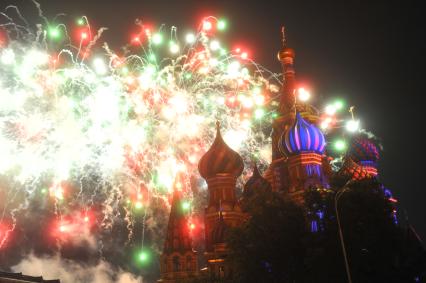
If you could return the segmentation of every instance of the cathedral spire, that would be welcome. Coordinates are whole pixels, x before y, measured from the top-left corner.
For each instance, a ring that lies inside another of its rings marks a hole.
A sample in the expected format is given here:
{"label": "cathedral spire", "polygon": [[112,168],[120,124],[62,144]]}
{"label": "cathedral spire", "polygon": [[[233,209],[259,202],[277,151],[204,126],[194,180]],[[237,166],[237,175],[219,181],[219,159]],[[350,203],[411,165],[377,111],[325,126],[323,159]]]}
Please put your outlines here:
{"label": "cathedral spire", "polygon": [[278,53],[278,58],[282,65],[283,71],[283,83],[282,94],[279,103],[279,108],[280,114],[284,116],[294,109],[296,101],[295,94],[296,84],[294,64],[295,55],[295,51],[291,48],[287,47],[287,41],[285,31],[285,27],[282,27],[282,49]]}
{"label": "cathedral spire", "polygon": [[197,258],[197,254],[192,248],[192,241],[189,229],[187,212],[182,208],[183,202],[182,194],[184,185],[184,176],[182,172],[177,174],[173,187],[173,196],[165,243],[162,255],[161,256],[161,279],[157,282],[172,283],[183,281],[194,277],[198,274]]}
{"label": "cathedral spire", "polygon": [[279,138],[282,134],[292,123],[295,117],[296,103],[296,98],[295,94],[296,82],[294,66],[295,51],[287,46],[287,39],[284,27],[282,27],[282,48],[278,53],[278,58],[282,65],[283,83],[279,98],[278,117],[273,122],[272,145],[272,160],[277,160],[284,157],[278,147]]}
{"label": "cathedral spire", "polygon": [[179,172],[176,176],[173,187],[173,195],[170,214],[166,241],[164,247],[164,253],[171,253],[179,251],[185,251],[192,250],[191,243],[191,239],[188,227],[188,216],[186,211],[182,207],[183,202],[182,193],[182,189],[184,185],[184,179],[183,173]]}
{"label": "cathedral spire", "polygon": [[286,45],[286,39],[285,32],[285,28],[283,25],[281,29],[282,35],[282,45],[285,49]]}

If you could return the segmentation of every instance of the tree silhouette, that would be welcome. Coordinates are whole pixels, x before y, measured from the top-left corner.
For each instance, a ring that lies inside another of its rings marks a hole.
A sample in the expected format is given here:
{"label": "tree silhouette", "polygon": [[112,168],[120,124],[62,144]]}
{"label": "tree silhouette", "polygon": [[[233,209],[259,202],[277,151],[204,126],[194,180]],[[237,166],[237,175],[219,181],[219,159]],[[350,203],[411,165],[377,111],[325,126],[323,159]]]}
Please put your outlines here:
{"label": "tree silhouette", "polygon": [[[305,192],[303,205],[295,204],[289,197],[266,190],[258,190],[249,198],[244,199],[243,206],[250,216],[249,220],[242,226],[230,231],[227,238],[231,253],[230,258],[234,265],[234,282],[348,282],[336,218],[335,201],[336,192],[343,189],[341,183],[333,183],[333,189],[311,188]],[[382,185],[375,178],[350,183],[338,202],[338,210],[352,281],[365,283],[374,282],[423,282],[426,268],[426,252],[409,228],[397,224],[394,215],[394,205],[389,200]]]}

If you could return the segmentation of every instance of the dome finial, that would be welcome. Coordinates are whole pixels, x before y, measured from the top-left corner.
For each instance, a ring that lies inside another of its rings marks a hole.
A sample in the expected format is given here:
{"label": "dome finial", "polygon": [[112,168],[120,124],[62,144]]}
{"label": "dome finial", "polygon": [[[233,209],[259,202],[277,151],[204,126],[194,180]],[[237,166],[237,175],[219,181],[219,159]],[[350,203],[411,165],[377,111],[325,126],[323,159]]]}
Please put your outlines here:
{"label": "dome finial", "polygon": [[285,30],[285,26],[282,26],[281,30],[282,34],[282,44],[285,49],[286,46],[286,41]]}
{"label": "dome finial", "polygon": [[354,119],[354,110],[355,106],[351,106],[348,111],[350,112],[352,119],[353,121]]}
{"label": "dome finial", "polygon": [[218,119],[216,122],[216,129],[219,133],[220,131],[220,122]]}

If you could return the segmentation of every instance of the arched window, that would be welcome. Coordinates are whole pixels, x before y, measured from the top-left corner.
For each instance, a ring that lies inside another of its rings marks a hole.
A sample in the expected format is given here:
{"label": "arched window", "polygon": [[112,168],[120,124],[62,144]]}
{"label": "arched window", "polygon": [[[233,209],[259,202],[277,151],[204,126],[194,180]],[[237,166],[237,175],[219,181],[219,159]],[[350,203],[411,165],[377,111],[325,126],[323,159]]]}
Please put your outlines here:
{"label": "arched window", "polygon": [[192,258],[191,256],[187,256],[186,259],[186,267],[187,271],[191,271],[192,269]]}
{"label": "arched window", "polygon": [[174,256],[173,259],[173,271],[176,272],[180,270],[180,260],[179,256]]}

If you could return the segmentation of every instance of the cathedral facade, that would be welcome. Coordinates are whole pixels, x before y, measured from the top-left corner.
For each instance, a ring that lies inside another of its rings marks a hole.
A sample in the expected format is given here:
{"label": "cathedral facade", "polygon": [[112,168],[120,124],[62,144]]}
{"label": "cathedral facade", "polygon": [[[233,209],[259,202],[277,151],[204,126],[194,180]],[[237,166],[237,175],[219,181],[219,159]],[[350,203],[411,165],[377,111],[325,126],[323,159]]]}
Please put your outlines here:
{"label": "cathedral facade", "polygon": [[[343,164],[338,172],[333,172],[330,165],[330,158],[326,153],[326,141],[324,135],[318,126],[319,120],[319,113],[315,107],[307,103],[296,101],[296,90],[297,86],[294,67],[295,51],[287,47],[284,40],[283,49],[277,54],[283,68],[283,85],[279,103],[278,117],[273,121],[272,144],[272,162],[262,176],[255,164],[251,177],[244,187],[243,196],[259,188],[267,187],[288,197],[303,205],[303,194],[308,187],[328,188],[330,178],[337,174],[350,180],[360,179],[377,176],[377,161],[379,157],[377,148],[372,142],[365,138],[354,139],[344,159]],[[250,217],[242,210],[241,201],[236,196],[236,183],[244,168],[243,160],[240,155],[229,147],[222,138],[218,122],[216,136],[210,148],[199,161],[199,173],[206,180],[208,187],[208,200],[204,215],[205,237],[205,252],[204,256],[208,267],[201,269],[197,266],[197,253],[193,250],[188,232],[186,218],[178,208],[180,197],[178,191],[174,193],[164,249],[161,259],[161,279],[157,282],[174,283],[206,276],[218,280],[232,278],[232,269],[228,259],[228,250],[225,239],[225,233],[228,228],[240,225]]]}

